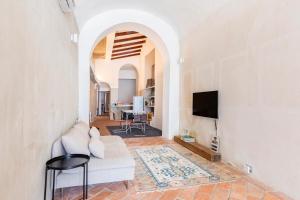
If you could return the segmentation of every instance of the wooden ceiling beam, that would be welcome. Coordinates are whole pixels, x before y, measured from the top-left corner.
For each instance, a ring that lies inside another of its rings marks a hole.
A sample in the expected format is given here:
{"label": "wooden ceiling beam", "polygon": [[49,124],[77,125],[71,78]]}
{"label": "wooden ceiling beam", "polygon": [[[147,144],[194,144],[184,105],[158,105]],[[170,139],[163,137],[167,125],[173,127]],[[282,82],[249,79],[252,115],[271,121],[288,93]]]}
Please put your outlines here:
{"label": "wooden ceiling beam", "polygon": [[105,53],[93,53],[93,58],[105,58]]}
{"label": "wooden ceiling beam", "polygon": [[140,45],[139,46],[135,46],[126,48],[118,49],[113,49],[112,53],[120,52],[130,50],[136,49],[140,49],[144,46]]}
{"label": "wooden ceiling beam", "polygon": [[137,34],[139,32],[131,31],[126,31],[124,32],[117,32],[115,33],[115,37],[129,35],[133,34]]}
{"label": "wooden ceiling beam", "polygon": [[146,40],[142,40],[142,41],[127,43],[118,45],[114,45],[113,48],[117,48],[124,47],[132,46],[142,44],[146,42]]}
{"label": "wooden ceiling beam", "polygon": [[129,51],[127,51],[119,53],[112,54],[112,57],[116,57],[117,56],[131,54],[136,53],[140,53],[141,51],[141,49],[137,49],[139,50]]}
{"label": "wooden ceiling beam", "polygon": [[123,58],[129,57],[136,56],[140,55],[140,53],[135,53],[137,54],[132,54],[124,56],[114,57],[111,58],[111,60],[113,60]]}
{"label": "wooden ceiling beam", "polygon": [[143,35],[141,36],[132,37],[128,38],[120,39],[115,39],[114,42],[115,43],[125,42],[135,40],[143,39],[147,38],[147,37]]}

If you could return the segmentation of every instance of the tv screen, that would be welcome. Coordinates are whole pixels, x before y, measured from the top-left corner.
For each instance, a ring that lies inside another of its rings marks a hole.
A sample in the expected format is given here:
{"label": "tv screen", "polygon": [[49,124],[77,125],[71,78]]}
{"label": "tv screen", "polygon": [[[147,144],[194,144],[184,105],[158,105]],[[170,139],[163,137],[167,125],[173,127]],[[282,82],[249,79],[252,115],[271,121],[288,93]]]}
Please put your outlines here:
{"label": "tv screen", "polygon": [[218,117],[218,91],[210,91],[208,92],[203,92],[193,93],[193,115],[217,119]]}

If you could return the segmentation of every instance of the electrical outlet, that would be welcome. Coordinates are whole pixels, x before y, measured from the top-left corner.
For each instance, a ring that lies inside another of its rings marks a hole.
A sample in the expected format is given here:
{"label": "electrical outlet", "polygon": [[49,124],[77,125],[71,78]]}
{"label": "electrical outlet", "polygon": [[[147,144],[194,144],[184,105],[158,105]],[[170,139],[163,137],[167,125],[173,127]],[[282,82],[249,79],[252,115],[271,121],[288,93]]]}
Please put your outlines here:
{"label": "electrical outlet", "polygon": [[253,172],[253,167],[251,165],[247,164],[245,164],[245,169],[247,174],[252,174]]}

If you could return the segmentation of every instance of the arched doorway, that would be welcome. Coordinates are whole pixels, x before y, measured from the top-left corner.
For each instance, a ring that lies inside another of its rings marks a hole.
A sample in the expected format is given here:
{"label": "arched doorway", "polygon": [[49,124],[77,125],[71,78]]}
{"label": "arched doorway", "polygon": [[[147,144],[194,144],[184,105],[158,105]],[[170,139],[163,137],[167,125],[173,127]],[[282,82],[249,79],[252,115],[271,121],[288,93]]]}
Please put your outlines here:
{"label": "arched doorway", "polygon": [[88,115],[89,97],[88,93],[89,89],[89,68],[92,52],[95,46],[106,34],[115,30],[122,29],[137,31],[144,34],[152,40],[164,58],[165,67],[163,93],[164,98],[163,107],[164,118],[163,123],[163,136],[170,139],[178,132],[179,128],[179,62],[179,41],[177,35],[170,25],[155,16],[147,13],[134,10],[113,10],[98,15],[89,20],[81,30],[79,41],[79,118],[85,121],[87,121],[89,117]]}

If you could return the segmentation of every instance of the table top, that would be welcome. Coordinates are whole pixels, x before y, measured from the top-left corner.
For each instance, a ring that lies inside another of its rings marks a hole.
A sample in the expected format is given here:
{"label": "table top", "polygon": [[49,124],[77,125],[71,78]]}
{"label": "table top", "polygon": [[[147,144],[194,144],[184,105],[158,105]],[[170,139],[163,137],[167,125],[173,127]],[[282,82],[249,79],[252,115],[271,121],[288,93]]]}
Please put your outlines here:
{"label": "table top", "polygon": [[122,110],[122,112],[129,113],[133,113],[133,110]]}
{"label": "table top", "polygon": [[143,115],[148,113],[146,111],[138,112],[134,112],[134,110],[122,110],[122,112],[132,114],[134,114]]}
{"label": "table top", "polygon": [[131,104],[118,104],[120,105],[112,106],[118,108],[129,107],[133,107],[133,105]]}
{"label": "table top", "polygon": [[89,162],[90,158],[88,155],[80,154],[66,154],[68,155],[58,156],[60,157],[55,157],[51,159],[46,162],[46,165],[48,169],[61,170],[66,170],[76,168],[84,165]]}

